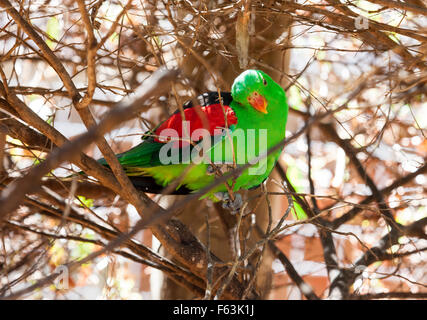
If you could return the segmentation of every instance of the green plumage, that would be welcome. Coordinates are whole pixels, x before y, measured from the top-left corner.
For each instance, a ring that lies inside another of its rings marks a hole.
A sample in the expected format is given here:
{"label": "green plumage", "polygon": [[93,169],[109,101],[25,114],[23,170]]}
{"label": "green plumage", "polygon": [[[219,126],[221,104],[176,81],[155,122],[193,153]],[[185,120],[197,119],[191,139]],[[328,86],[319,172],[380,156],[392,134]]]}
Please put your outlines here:
{"label": "green plumage", "polygon": [[[238,76],[234,81],[231,92],[233,100],[230,104],[237,118],[237,124],[230,127],[229,133],[219,138],[215,138],[216,142],[209,151],[208,156],[212,162],[220,166],[225,163],[232,165],[235,160],[240,165],[246,164],[284,139],[288,112],[288,107],[284,90],[264,72],[255,70],[247,70]],[[148,176],[153,178],[156,184],[165,187],[175,180],[180,179],[178,189],[184,187],[192,191],[198,190],[212,183],[215,179],[215,175],[208,173],[209,163],[191,164],[184,163],[163,165],[159,155],[164,143],[157,142],[151,137],[146,137],[142,143],[128,151],[118,155],[119,161],[129,176]],[[270,174],[280,154],[281,149],[270,155],[264,160],[243,172],[236,180],[233,191],[255,187],[262,183]],[[249,103],[248,99],[255,91],[267,101],[267,113],[260,112]],[[220,185],[205,196],[215,199],[214,193],[227,191],[225,185]],[[104,160],[100,160],[102,164],[106,164]],[[183,157],[182,149],[179,156]]]}

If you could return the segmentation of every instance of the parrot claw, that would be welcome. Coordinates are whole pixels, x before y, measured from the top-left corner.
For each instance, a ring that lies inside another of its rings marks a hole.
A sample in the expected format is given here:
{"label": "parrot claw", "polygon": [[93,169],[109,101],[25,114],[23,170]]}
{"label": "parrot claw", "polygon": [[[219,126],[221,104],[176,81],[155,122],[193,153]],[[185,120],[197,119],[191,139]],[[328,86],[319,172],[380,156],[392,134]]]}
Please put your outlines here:
{"label": "parrot claw", "polygon": [[231,164],[209,164],[207,167],[207,174],[210,175],[217,173],[218,174],[223,175],[231,171],[236,168]]}
{"label": "parrot claw", "polygon": [[210,175],[214,174],[215,173],[215,169],[213,165],[209,164],[207,168],[207,174]]}
{"label": "parrot claw", "polygon": [[239,212],[243,204],[242,196],[236,192],[234,201],[230,199],[229,193],[225,192],[223,193],[222,193],[220,198],[223,201],[222,206],[224,209],[228,209],[233,215]]}

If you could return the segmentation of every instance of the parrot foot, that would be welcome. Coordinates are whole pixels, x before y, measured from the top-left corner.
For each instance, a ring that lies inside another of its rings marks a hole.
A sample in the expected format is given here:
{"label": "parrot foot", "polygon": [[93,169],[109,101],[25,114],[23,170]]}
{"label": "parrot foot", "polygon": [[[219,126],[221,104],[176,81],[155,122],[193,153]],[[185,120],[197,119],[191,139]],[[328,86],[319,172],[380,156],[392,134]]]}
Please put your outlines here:
{"label": "parrot foot", "polygon": [[222,192],[219,194],[214,194],[223,201],[222,206],[225,209],[229,210],[231,214],[235,214],[239,212],[243,204],[242,196],[240,194],[236,193],[235,192],[235,197],[234,201],[230,199],[228,192]]}
{"label": "parrot foot", "polygon": [[210,175],[214,174],[215,173],[215,169],[213,165],[209,164],[207,168],[207,174]]}
{"label": "parrot foot", "polygon": [[236,168],[231,164],[209,164],[207,167],[207,174],[210,175],[217,173],[218,174],[223,175],[231,171]]}

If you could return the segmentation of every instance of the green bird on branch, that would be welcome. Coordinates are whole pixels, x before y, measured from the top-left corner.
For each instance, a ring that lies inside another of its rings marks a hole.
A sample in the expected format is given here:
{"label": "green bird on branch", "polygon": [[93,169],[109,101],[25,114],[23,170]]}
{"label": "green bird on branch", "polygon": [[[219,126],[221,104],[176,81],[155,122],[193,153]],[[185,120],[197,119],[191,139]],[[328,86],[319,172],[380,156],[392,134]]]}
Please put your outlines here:
{"label": "green bird on branch", "polygon": [[[198,105],[190,101],[184,104],[182,112],[177,111],[166,120],[153,129],[145,133],[142,143],[127,151],[116,156],[132,182],[138,190],[150,193],[156,193],[187,194],[199,190],[211,184],[218,175],[226,174],[234,168],[249,164],[237,178],[231,179],[216,187],[201,198],[207,197],[215,201],[224,200],[224,206],[233,212],[238,211],[242,203],[241,196],[233,193],[241,189],[253,189],[267,179],[274,167],[282,150],[278,149],[266,156],[268,150],[276,145],[285,138],[286,125],[288,113],[288,105],[284,90],[264,72],[257,70],[246,70],[235,79],[230,92],[208,92],[198,97]],[[100,159],[99,162],[107,166],[105,159]]]}

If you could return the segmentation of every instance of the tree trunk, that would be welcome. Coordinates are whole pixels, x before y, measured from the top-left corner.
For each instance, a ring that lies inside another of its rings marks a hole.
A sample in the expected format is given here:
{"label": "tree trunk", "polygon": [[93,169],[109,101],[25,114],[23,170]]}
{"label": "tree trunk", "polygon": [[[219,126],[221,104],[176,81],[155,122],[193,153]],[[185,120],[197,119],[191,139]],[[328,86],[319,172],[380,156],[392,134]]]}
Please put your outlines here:
{"label": "tree trunk", "polygon": [[[182,222],[188,226],[196,237],[206,245],[207,241],[206,213],[209,217],[210,248],[212,252],[224,262],[233,262],[237,254],[241,254],[259,240],[251,223],[251,216],[244,218],[240,230],[240,238],[247,237],[246,243],[235,246],[236,224],[238,218],[222,208],[220,203],[213,204],[208,200],[191,202],[178,217]],[[287,79],[283,77],[283,72],[287,72],[289,63],[287,51],[269,50],[276,46],[275,41],[281,36],[286,43],[289,39],[290,21],[287,17],[270,14],[252,12],[247,26],[250,39],[248,64],[247,68],[261,69],[269,74],[273,79],[284,87],[287,85]],[[215,71],[219,79],[218,83],[222,90],[229,91],[235,77],[245,69],[240,69],[238,58],[235,54],[236,50],[236,20],[220,17],[221,21],[218,25],[227,25],[227,31],[224,37],[224,44],[233,54],[232,58],[221,56],[215,50],[211,50],[204,59]],[[263,253],[254,284],[254,288],[260,298],[266,298],[271,287],[272,279],[272,263],[274,258],[270,251],[266,248]],[[180,66],[184,73],[193,80],[197,90],[202,92],[207,89],[205,84],[211,76],[201,64],[197,58],[188,53],[183,59]],[[159,296],[163,299],[192,299],[195,295],[167,277],[163,277],[162,291]],[[246,211],[255,210],[256,223],[265,231],[269,222],[268,205],[264,195],[256,201],[251,201]],[[242,282],[250,284],[253,275],[253,271],[259,258],[258,252],[249,259],[246,272],[238,272]],[[283,213],[279,209],[284,207],[282,197],[271,197],[270,202],[273,221],[277,221]],[[255,190],[242,192],[243,198],[248,199],[260,194],[261,188]],[[266,185],[268,191],[281,191],[271,180],[276,174],[272,174]],[[196,53],[201,56],[204,50],[209,49],[202,45]],[[182,10],[178,14],[184,16],[189,12]],[[237,32],[242,32],[241,28],[237,28]],[[271,66],[268,70],[262,66]],[[176,200],[171,197],[170,203]],[[168,256],[167,252],[162,252]]]}

